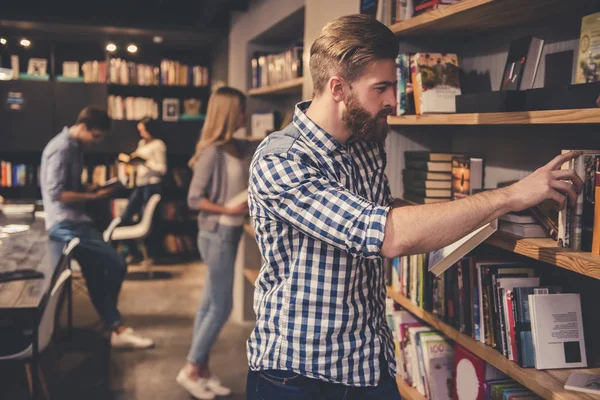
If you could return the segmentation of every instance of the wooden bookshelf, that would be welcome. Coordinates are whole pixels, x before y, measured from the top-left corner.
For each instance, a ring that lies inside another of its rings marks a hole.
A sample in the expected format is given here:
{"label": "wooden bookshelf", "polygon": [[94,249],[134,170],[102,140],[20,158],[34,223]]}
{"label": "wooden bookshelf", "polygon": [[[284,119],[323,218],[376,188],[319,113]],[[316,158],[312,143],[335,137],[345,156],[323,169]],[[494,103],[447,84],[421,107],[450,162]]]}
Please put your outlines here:
{"label": "wooden bookshelf", "polygon": [[[599,400],[600,396],[586,394],[565,390],[564,385],[573,370],[553,370],[541,371],[531,368],[522,368],[507,359],[495,350],[461,333],[443,322],[433,314],[421,309],[405,297],[395,292],[392,288],[388,286],[387,295],[418,318],[442,333],[450,339],[462,346],[534,392],[545,399],[565,400],[578,399],[585,400],[594,399]],[[600,374],[600,369],[581,370],[591,373]]]}
{"label": "wooden bookshelf", "polygon": [[248,90],[248,96],[265,96],[269,95],[274,96],[293,94],[301,94],[302,90],[303,79],[304,78],[300,77],[280,84],[264,87],[252,89]]}
{"label": "wooden bookshelf", "polygon": [[589,252],[584,252],[571,249],[558,247],[555,241],[549,238],[520,238],[504,232],[497,232],[485,241],[487,243],[506,250],[567,269],[596,279],[600,279],[600,255],[596,255]]}
{"label": "wooden bookshelf", "polygon": [[[486,31],[536,21],[551,16],[556,16],[579,11],[573,4],[560,0],[462,0],[462,1],[442,9],[430,11],[405,21],[394,24],[389,27],[396,35],[402,37],[429,36],[437,34],[470,33]],[[578,0],[574,2],[577,6],[589,8],[592,12],[593,2],[588,0]]]}
{"label": "wooden bookshelf", "polygon": [[410,400],[426,400],[426,397],[422,396],[417,390],[404,381],[404,380],[401,376],[397,376],[396,378],[399,391],[403,399]]}
{"label": "wooden bookshelf", "polygon": [[250,284],[254,285],[257,279],[259,274],[259,270],[257,269],[244,268],[243,272],[245,277],[249,282]]}
{"label": "wooden bookshelf", "polygon": [[552,110],[521,112],[481,113],[455,114],[436,114],[393,116],[388,116],[388,124],[396,126],[411,125],[529,125],[558,124],[596,124],[600,123],[600,108],[592,108],[588,109]]}

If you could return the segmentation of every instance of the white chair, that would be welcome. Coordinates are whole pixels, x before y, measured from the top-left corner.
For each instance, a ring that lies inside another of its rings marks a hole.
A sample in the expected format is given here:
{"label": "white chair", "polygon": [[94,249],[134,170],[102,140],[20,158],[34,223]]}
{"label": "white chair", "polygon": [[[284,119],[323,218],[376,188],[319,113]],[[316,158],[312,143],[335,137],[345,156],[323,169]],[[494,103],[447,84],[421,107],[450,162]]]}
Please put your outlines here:
{"label": "white chair", "polygon": [[116,218],[110,223],[108,228],[104,231],[103,236],[104,240],[108,242],[112,240],[135,240],[140,247],[143,257],[142,265],[145,266],[150,278],[153,278],[152,261],[149,257],[147,249],[144,243],[144,239],[151,233],[153,217],[161,198],[161,194],[153,194],[145,205],[142,217],[137,224],[129,226],[118,226],[121,221],[120,217]]}
{"label": "white chair", "polygon": [[[50,343],[54,333],[57,313],[58,302],[65,287],[65,284],[71,276],[71,270],[66,267],[69,258],[72,251],[79,243],[79,238],[74,238],[65,246],[57,266],[59,270],[64,268],[56,280],[52,289],[48,295],[42,299],[42,312],[38,327],[37,336],[37,347],[33,345],[37,335],[32,336],[32,342],[23,350],[10,355],[0,356],[0,360],[26,360],[25,366],[29,387],[34,397],[37,392],[37,385],[40,384],[44,398],[50,399],[45,379],[42,371],[39,367],[38,356],[47,348]],[[32,377],[34,376],[39,377],[39,382]]]}

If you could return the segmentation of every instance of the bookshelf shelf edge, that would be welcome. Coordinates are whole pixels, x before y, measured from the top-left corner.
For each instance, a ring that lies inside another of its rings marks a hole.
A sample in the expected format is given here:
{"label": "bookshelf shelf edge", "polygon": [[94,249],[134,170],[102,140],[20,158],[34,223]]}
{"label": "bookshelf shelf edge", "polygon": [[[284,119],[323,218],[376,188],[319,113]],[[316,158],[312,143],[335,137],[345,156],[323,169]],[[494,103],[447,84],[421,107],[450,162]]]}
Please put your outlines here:
{"label": "bookshelf shelf edge", "polygon": [[[564,390],[564,384],[570,373],[576,370],[565,370],[543,371],[522,368],[507,359],[495,350],[461,333],[440,320],[434,315],[418,307],[405,297],[394,291],[392,287],[388,286],[386,295],[415,316],[441,332],[447,337],[460,345],[539,395],[544,398],[559,400],[584,399],[599,399],[600,397]],[[587,369],[588,372],[600,373],[600,369]]]}

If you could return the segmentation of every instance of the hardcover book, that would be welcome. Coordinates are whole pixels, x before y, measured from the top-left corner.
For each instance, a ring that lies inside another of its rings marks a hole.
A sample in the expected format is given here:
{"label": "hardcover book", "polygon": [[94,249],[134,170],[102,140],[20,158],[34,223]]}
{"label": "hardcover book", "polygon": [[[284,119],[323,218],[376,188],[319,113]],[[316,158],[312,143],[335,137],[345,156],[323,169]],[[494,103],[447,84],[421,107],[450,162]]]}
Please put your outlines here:
{"label": "hardcover book", "polygon": [[456,54],[427,53],[416,53],[411,60],[411,69],[415,102],[416,114],[437,113],[452,113],[456,112],[456,106],[455,97],[461,94],[459,79],[459,66]]}
{"label": "hardcover book", "polygon": [[600,13],[596,13],[591,15],[586,16],[582,19],[579,49],[577,65],[576,83],[588,83],[600,81]]}
{"label": "hardcover book", "polygon": [[528,36],[516,40],[511,43],[502,79],[501,86],[501,91],[512,90],[524,90],[533,88],[534,83],[544,44],[543,40],[532,36]]}

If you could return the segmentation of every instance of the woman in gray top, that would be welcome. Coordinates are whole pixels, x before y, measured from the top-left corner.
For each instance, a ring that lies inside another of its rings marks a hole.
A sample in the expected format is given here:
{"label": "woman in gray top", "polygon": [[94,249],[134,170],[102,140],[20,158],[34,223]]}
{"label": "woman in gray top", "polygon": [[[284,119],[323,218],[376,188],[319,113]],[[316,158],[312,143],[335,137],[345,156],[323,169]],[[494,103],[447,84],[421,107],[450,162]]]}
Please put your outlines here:
{"label": "woman in gray top", "polygon": [[244,216],[248,213],[247,192],[248,170],[245,166],[244,158],[256,149],[259,142],[235,139],[236,133],[245,126],[245,95],[234,88],[221,87],[209,98],[206,120],[194,154],[189,163],[194,172],[187,199],[189,208],[200,211],[198,218],[198,245],[201,256],[208,266],[208,283],[194,323],[193,339],[186,363],[177,376],[177,380],[190,394],[199,399],[211,399],[218,395],[222,396],[230,394],[230,390],[220,384],[219,380],[211,374],[208,366],[209,352],[231,311],[234,265],[238,244],[243,230]]}

